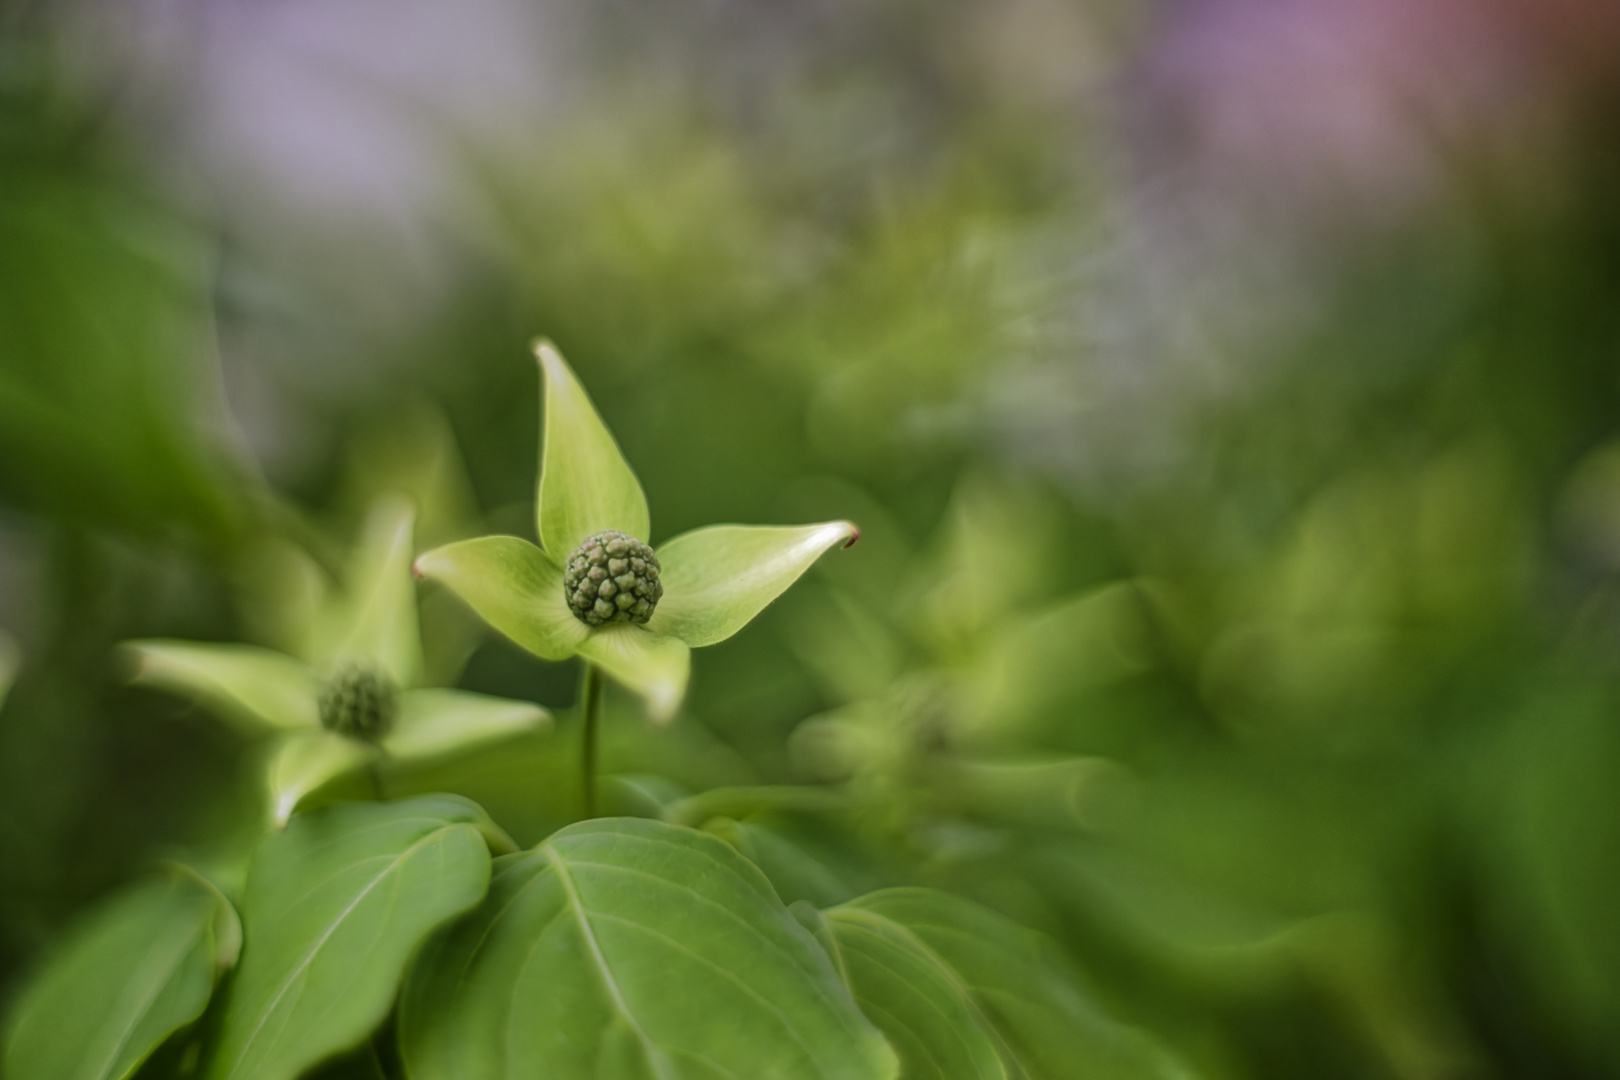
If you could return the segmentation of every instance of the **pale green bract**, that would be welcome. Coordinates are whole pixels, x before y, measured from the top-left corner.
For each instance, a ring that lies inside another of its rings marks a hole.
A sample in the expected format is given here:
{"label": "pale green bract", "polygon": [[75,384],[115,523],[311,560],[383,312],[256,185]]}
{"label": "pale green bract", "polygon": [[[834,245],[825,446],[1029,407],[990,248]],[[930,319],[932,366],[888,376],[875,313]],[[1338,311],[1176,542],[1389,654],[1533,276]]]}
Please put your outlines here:
{"label": "pale green bract", "polygon": [[386,1017],[410,957],[434,928],[476,904],[486,891],[491,863],[485,835],[499,835],[476,805],[454,796],[432,796],[394,803],[341,805],[301,815],[284,831],[268,834],[251,866],[242,901],[243,958],[226,996],[219,1035],[205,1071],[209,1080],[292,1080],[313,1064],[359,1043]]}
{"label": "pale green bract", "polygon": [[645,627],[619,623],[592,629],[572,614],[564,595],[562,565],[585,538],[611,528],[646,542],[650,539],[650,517],[640,484],[572,371],[548,341],[535,345],[544,384],[544,427],[537,507],[540,547],[518,537],[492,536],[446,545],[418,558],[417,574],[448,586],[492,626],[541,659],[560,660],[580,654],[644,698],[650,715],[661,722],[672,717],[684,695],[690,668],[688,649],[717,643],[736,633],[799,578],[829,547],[854,543],[859,530],[843,520],[799,527],[712,526],[678,536],[656,547],[665,592]]}
{"label": "pale green bract", "polygon": [[[273,822],[284,826],[302,799],[339,775],[380,759],[410,760],[433,757],[529,731],[549,722],[549,714],[537,705],[454,690],[422,688],[423,662],[411,566],[414,513],[404,501],[385,500],[375,507],[351,561],[346,588],[312,613],[295,636],[306,644],[303,657],[249,645],[159,640],[126,643],[136,662],[134,682],[193,697],[224,718],[253,733],[269,732],[276,736],[265,766]],[[345,737],[323,729],[318,708],[323,677],[356,658],[366,661],[398,687],[398,718],[390,731],[375,743]]]}
{"label": "pale green bract", "polygon": [[132,886],[105,905],[56,953],[19,1000],[4,1043],[3,1074],[21,1080],[119,1080],[130,1075],[173,1031],[199,1018],[207,1005],[218,969],[234,962],[241,936],[234,911],[217,889],[192,872],[176,866],[158,878]]}
{"label": "pale green bract", "polygon": [[545,383],[544,426],[537,505],[537,530],[543,546],[559,564],[587,537],[606,530],[615,530],[645,539],[650,531],[649,513],[642,487],[584,390],[555,348],[544,342],[535,347]]}
{"label": "pale green bract", "polygon": [[596,819],[564,829],[530,852],[498,859],[489,894],[479,909],[428,944],[412,970],[399,1004],[400,1044],[412,1080],[510,1080],[542,1076],[557,1080],[718,1080],[735,1077],[787,1080],[890,1080],[898,1065],[885,1040],[856,1007],[826,954],[783,906],[762,874],[723,842],[697,831],[646,819]]}
{"label": "pale green bract", "polygon": [[134,682],[192,697],[218,715],[253,733],[269,729],[291,731],[307,730],[318,726],[318,682],[311,667],[296,658],[264,648],[241,644],[150,640],[128,643],[137,660]]}

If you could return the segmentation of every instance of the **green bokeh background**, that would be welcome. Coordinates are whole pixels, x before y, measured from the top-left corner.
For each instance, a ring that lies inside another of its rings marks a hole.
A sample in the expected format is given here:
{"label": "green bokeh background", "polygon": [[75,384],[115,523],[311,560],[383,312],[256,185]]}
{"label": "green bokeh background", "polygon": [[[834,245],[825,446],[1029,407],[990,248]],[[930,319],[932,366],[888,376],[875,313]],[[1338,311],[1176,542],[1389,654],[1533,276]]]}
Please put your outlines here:
{"label": "green bokeh background", "polygon": [[[368,499],[404,487],[422,501],[421,543],[532,528],[539,380],[526,343],[545,333],[569,356],[649,493],[655,543],[699,524],[854,519],[863,529],[739,637],[695,654],[691,697],[674,726],[649,728],[628,695],[610,694],[604,761],[620,811],[726,786],[824,785],[833,810],[697,804],[694,818],[760,862],[785,898],[834,904],[881,885],[923,883],[958,890],[1053,935],[1117,1012],[1162,1038],[1199,1077],[1620,1077],[1620,212],[1614,65],[1547,46],[1525,110],[1457,131],[1421,129],[1442,165],[1428,182],[1341,199],[1356,174],[1207,173],[1154,104],[1155,57],[1190,8],[1219,23],[1222,8],[1052,3],[988,11],[965,4],[800,5],[743,18],[738,4],[678,14],[610,5],[573,25],[578,55],[554,97],[501,136],[435,129],[429,146],[458,176],[393,232],[288,198],[273,176],[197,173],[162,119],[197,86],[152,90],[145,62],[106,43],[132,31],[92,4],[0,4],[0,670],[16,669],[0,715],[0,995],[7,995],[82,907],[161,857],[232,866],[258,821],[253,747],[186,702],[127,686],[115,644],[133,637],[273,641],[279,601],[273,545],[293,542],[335,565]],[[440,672],[469,689],[539,701],[560,717],[556,731],[394,779],[398,790],[460,790],[529,843],[577,814],[573,666],[543,664],[473,628],[450,598],[423,589],[424,621]],[[1323,102],[1304,88],[1291,104],[1306,131]]]}

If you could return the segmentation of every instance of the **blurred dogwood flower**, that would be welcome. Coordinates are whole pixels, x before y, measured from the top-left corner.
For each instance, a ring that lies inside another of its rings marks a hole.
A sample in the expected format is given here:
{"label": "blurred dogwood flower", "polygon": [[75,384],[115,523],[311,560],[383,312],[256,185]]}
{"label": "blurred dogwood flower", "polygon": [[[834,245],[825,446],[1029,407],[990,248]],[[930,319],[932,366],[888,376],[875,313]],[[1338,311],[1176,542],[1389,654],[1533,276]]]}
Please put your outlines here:
{"label": "blurred dogwood flower", "polygon": [[271,733],[277,742],[266,764],[274,823],[284,825],[302,798],[336,776],[384,758],[406,760],[431,758],[549,724],[549,713],[535,704],[422,685],[424,665],[411,565],[414,512],[404,500],[384,500],[373,508],[341,589],[316,601],[295,636],[294,655],[247,644],[146,640],[125,643],[138,662],[133,682],[192,697],[220,716],[254,733]]}
{"label": "blurred dogwood flower", "polygon": [[492,626],[535,655],[556,662],[577,655],[643,697],[654,720],[670,720],[682,700],[689,677],[690,649],[720,642],[736,633],[793,583],[833,544],[853,545],[859,534],[852,522],[838,521],[797,527],[713,526],[692,530],[651,549],[649,508],[639,482],[572,371],[554,347],[542,340],[535,347],[544,383],[544,426],[537,512],[541,547],[513,536],[490,536],[450,544],[424,554],[415,562],[418,575],[446,584]]}

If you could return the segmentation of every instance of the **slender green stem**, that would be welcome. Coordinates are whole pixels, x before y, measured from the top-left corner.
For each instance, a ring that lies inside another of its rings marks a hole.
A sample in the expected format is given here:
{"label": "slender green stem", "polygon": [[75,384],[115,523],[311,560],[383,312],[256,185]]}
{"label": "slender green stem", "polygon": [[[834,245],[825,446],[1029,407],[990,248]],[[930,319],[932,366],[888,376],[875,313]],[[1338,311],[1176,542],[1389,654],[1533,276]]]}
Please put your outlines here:
{"label": "slender green stem", "polygon": [[367,771],[375,800],[380,802],[387,801],[386,793],[377,762],[373,760],[367,764]]}
{"label": "slender green stem", "polygon": [[580,699],[581,703],[582,733],[581,782],[583,799],[584,819],[595,818],[597,808],[596,787],[598,731],[603,693],[603,676],[600,668],[589,661],[585,661]]}

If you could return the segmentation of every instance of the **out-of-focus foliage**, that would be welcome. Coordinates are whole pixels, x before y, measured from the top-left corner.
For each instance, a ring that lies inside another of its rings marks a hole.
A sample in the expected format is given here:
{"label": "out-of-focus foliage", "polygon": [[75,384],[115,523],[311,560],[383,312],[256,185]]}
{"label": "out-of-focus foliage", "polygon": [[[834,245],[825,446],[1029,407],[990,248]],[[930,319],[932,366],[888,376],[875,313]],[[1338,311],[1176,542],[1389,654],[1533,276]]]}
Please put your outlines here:
{"label": "out-of-focus foliage", "polygon": [[[1218,1079],[1620,1076],[1620,785],[1620,235],[1616,26],[1600,5],[1424,2],[872,4],[718,5],[682,12],[631,5],[469,3],[452,32],[413,6],[341,0],[323,14],[199,4],[199,30],[181,32],[158,5],[0,4],[0,833],[0,1010],[27,1017],[26,978],[86,907],[160,858],[179,856],[240,888],[259,834],[261,749],[180,700],[129,685],[114,644],[134,637],[239,642],[290,651],[374,500],[402,491],[418,502],[418,550],[489,532],[534,539],[536,333],[563,347],[649,494],[656,543],[709,522],[855,520],[862,543],[817,567],[740,636],[694,654],[688,703],[669,727],[648,727],[630,696],[611,696],[602,752],[617,812],[703,827],[762,870],[784,905],[806,900],[837,939],[895,887],[947,890],[1033,929],[1082,996],[1169,1048],[1168,1067]],[[399,768],[387,793],[462,792],[529,845],[578,815],[576,673],[485,636],[442,589],[420,592],[426,682],[543,705],[565,720],[486,750]],[[964,1059],[986,1069],[1020,1037],[985,1009]],[[317,1075],[393,1075],[392,1048],[362,1048]],[[185,1072],[185,1037],[160,1047],[142,1076]],[[386,1008],[383,993],[327,1043],[347,1049]],[[917,991],[968,1011],[982,990],[945,981]],[[370,796],[353,774],[312,793],[315,804]],[[884,924],[892,969],[918,946]],[[847,973],[854,995],[879,994],[874,967]]]}
{"label": "out-of-focus foliage", "polygon": [[242,934],[236,915],[215,886],[188,871],[172,868],[163,879],[139,884],[108,904],[17,1008],[7,1036],[5,1062],[8,1074],[73,1077],[77,1080],[111,1080],[132,1075],[147,1057],[177,1029],[197,1019],[207,1006],[217,974],[234,962]]}

